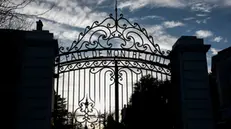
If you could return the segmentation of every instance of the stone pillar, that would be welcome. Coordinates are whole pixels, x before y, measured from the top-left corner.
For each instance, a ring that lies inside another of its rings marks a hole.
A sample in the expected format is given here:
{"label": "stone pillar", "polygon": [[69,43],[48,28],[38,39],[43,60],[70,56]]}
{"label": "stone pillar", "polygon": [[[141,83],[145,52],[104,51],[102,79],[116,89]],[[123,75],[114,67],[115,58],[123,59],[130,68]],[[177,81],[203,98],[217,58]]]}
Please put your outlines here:
{"label": "stone pillar", "polygon": [[173,47],[170,55],[171,59],[171,63],[173,90],[173,101],[174,108],[176,123],[175,128],[182,129],[213,129],[214,125],[212,111],[211,99],[209,87],[208,77],[208,73],[206,57],[206,53],[209,49],[211,45],[204,45],[203,39],[199,39],[193,36],[183,36],[177,40]]}
{"label": "stone pillar", "polygon": [[215,110],[218,112],[217,115],[217,119],[219,128],[230,127],[231,127],[231,122],[230,124],[231,116],[231,92],[231,47],[230,47],[218,52],[218,54],[212,57],[212,74],[214,81],[214,92],[218,94],[219,95],[215,98],[219,100],[217,104],[216,102],[217,109]]}
{"label": "stone pillar", "polygon": [[218,54],[212,57],[212,70],[213,74],[216,78],[217,83],[218,85],[218,89],[220,97],[219,96],[221,107],[221,108],[225,107],[230,106],[231,102],[230,98],[231,96],[230,92],[231,92],[231,57],[231,47],[230,47],[218,52]]}
{"label": "stone pillar", "polygon": [[18,88],[18,102],[17,129],[51,129],[51,114],[53,89],[54,71],[54,63],[57,52],[57,41],[53,39],[53,35],[47,31],[36,31],[29,32],[24,32],[24,37],[22,58],[21,73],[21,80],[20,84]]}

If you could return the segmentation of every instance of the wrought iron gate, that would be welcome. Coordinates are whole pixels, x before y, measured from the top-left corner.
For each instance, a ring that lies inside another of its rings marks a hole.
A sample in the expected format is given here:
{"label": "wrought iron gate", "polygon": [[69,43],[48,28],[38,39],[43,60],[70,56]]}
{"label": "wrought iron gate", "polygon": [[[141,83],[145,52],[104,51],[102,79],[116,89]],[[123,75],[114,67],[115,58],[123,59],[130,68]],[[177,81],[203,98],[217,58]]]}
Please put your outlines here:
{"label": "wrought iron gate", "polygon": [[153,37],[148,35],[146,30],[136,23],[132,24],[121,14],[117,17],[117,7],[115,10],[115,17],[111,14],[101,22],[96,21],[90,26],[86,27],[83,33],[80,34],[77,40],[72,43],[70,47],[59,47],[59,54],[57,58],[56,67],[57,73],[59,76],[56,80],[55,89],[56,93],[66,98],[68,111],[72,113],[72,122],[75,128],[87,126],[89,128],[99,128],[103,126],[103,123],[107,114],[113,114],[116,121],[120,121],[120,111],[129,101],[130,96],[133,92],[134,83],[142,76],[149,74],[161,80],[165,80],[170,78],[169,61],[168,55],[170,51],[164,51],[160,49],[159,45],[154,43]]}

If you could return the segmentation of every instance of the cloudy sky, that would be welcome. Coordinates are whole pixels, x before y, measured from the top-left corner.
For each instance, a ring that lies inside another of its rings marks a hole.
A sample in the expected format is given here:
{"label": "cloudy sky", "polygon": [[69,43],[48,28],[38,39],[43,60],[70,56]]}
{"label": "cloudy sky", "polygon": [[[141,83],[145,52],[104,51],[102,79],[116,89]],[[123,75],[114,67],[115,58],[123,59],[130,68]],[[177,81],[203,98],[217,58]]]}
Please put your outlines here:
{"label": "cloudy sky", "polygon": [[[161,46],[165,44],[169,50],[179,37],[183,35],[196,36],[204,39],[205,44],[212,44],[211,48],[208,53],[208,63],[210,68],[211,57],[221,50],[231,46],[231,39],[230,35],[231,27],[231,0],[118,0],[119,13],[123,13],[126,18],[133,22],[138,22],[141,26],[146,28],[150,35],[154,36],[154,41]],[[44,25],[44,29],[49,31],[54,34],[61,44],[71,43],[75,39],[77,39],[79,33],[84,30],[85,27],[92,24],[96,20],[101,21],[111,13],[114,13],[114,0],[37,0],[18,12],[25,14],[34,20],[42,19]],[[32,29],[36,28],[34,24]]]}

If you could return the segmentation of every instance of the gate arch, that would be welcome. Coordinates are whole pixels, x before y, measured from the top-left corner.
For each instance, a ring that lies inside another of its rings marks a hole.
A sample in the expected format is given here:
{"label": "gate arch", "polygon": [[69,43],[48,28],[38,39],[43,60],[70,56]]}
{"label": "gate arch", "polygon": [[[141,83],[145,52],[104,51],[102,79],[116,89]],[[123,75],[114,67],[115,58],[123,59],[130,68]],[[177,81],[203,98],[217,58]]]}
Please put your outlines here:
{"label": "gate arch", "polygon": [[77,39],[70,46],[66,47],[61,46],[59,49],[59,54],[57,57],[56,66],[57,74],[60,76],[56,79],[55,88],[56,93],[67,99],[67,107],[68,111],[73,113],[72,120],[73,125],[80,126],[87,126],[90,128],[94,128],[97,126],[101,127],[104,119],[105,121],[106,114],[114,114],[115,120],[119,122],[120,116],[120,111],[124,105],[129,102],[129,98],[133,91],[134,83],[143,75],[150,74],[160,80],[165,80],[170,78],[171,74],[169,67],[169,50],[162,50],[159,45],[154,43],[153,37],[148,34],[145,28],[143,28],[137,23],[132,24],[121,14],[117,17],[117,6],[115,9],[115,16],[112,14],[101,22],[95,21],[91,26],[87,26],[84,31],[80,33]]}

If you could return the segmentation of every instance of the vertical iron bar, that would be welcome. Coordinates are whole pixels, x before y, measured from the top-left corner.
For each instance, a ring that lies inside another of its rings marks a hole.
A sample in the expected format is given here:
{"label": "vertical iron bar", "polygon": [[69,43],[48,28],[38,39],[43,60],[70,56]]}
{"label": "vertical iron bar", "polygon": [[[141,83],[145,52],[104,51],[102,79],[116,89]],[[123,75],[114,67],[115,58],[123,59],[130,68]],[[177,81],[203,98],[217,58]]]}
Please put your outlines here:
{"label": "vertical iron bar", "polygon": [[79,76],[78,82],[79,80],[78,87],[78,104],[80,100],[80,70],[78,70],[79,72],[78,76]]}
{"label": "vertical iron bar", "polygon": [[73,96],[72,106],[71,119],[72,128],[74,128],[74,120],[73,116],[74,110],[74,105],[75,93],[74,95],[75,91],[75,71],[73,71],[73,94],[72,98]]}
{"label": "vertical iron bar", "polygon": [[99,90],[99,104],[101,101],[101,71],[103,70],[100,70],[99,75],[99,88],[98,86]]}
{"label": "vertical iron bar", "polygon": [[[140,81],[138,79],[138,74],[136,72],[136,82]],[[142,73],[141,74],[142,76]]]}
{"label": "vertical iron bar", "polygon": [[100,121],[101,123],[100,118],[98,122],[100,123],[98,123],[99,125],[99,129],[101,129],[101,126]]}
{"label": "vertical iron bar", "polygon": [[75,72],[74,70],[73,77],[73,101],[72,105],[73,103],[72,108],[72,114],[74,111],[74,106],[75,92]]}
{"label": "vertical iron bar", "polygon": [[107,74],[106,76],[107,72],[107,70],[104,74],[104,115],[106,115],[106,103],[107,105],[106,98],[106,88],[107,90],[106,85],[106,80]]}
{"label": "vertical iron bar", "polygon": [[69,93],[70,81],[70,72],[68,72],[68,84],[67,97],[67,110],[69,110]]}
{"label": "vertical iron bar", "polygon": [[109,114],[111,114],[111,86],[113,85],[110,85],[109,88]]}
{"label": "vertical iron bar", "polygon": [[116,32],[118,29],[118,15],[117,17],[118,13],[117,4],[117,0],[115,2],[115,22]]}
{"label": "vertical iron bar", "polygon": [[126,73],[126,94],[127,106],[129,101],[128,98],[128,73]]}
{"label": "vertical iron bar", "polygon": [[134,91],[133,90],[134,85],[133,80],[133,72],[131,70],[131,77],[132,89],[131,88],[132,93],[132,95]]}
{"label": "vertical iron bar", "polygon": [[89,99],[92,100],[91,95],[91,75],[89,70]]}
{"label": "vertical iron bar", "polygon": [[121,99],[122,103],[121,101],[122,105],[121,104],[122,107],[123,108],[124,103],[123,105],[124,101],[123,103],[123,87],[124,87],[122,83],[121,85],[121,95],[122,101]]}
{"label": "vertical iron bar", "polygon": [[96,74],[94,74],[94,100],[96,103]]}
{"label": "vertical iron bar", "polygon": [[118,68],[117,61],[115,58],[115,121],[118,122],[119,122],[119,90],[118,83],[119,85],[118,78]]}
{"label": "vertical iron bar", "polygon": [[[84,73],[83,78],[84,76],[84,82],[83,86],[84,90],[84,97],[86,94],[85,93],[86,88],[85,84],[86,85],[85,79],[86,81],[85,76],[85,70],[84,68]],[[87,97],[88,96],[86,96],[86,97]]]}
{"label": "vertical iron bar", "polygon": [[[62,97],[60,98],[64,98],[64,87],[65,83],[64,85],[65,79],[65,73],[63,73],[63,78],[62,82],[63,80],[62,85]],[[64,101],[62,100],[63,101],[62,104],[63,104]],[[64,105],[62,105],[62,106],[63,106]]]}

